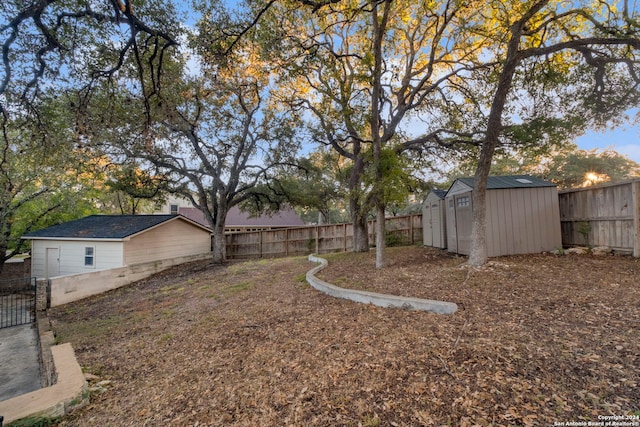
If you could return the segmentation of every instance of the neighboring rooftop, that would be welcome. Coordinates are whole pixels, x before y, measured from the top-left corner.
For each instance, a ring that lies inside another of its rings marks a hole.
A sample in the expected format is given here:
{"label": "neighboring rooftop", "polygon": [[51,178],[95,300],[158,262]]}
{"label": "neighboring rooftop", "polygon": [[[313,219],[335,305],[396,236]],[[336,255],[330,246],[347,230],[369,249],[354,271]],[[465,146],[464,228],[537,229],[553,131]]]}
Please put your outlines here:
{"label": "neighboring rooftop", "polygon": [[128,237],[163,223],[180,217],[176,215],[92,215],[80,219],[67,222],[29,233],[25,234],[23,238],[70,238],[93,239],[120,239]]}
{"label": "neighboring rooftop", "polygon": [[[305,225],[301,218],[290,208],[286,208],[272,215],[262,215],[258,217],[250,217],[250,213],[243,212],[235,205],[228,213],[225,225],[227,228],[238,227],[276,227],[278,228],[304,226]],[[196,208],[190,208],[180,207],[178,212],[182,215],[194,221],[207,226],[209,226],[202,212]]]}
{"label": "neighboring rooftop", "polygon": [[[528,175],[514,175],[510,176],[489,176],[487,182],[487,189],[498,189],[521,188],[548,187],[556,187],[556,184],[550,182],[545,180]],[[459,181],[472,188],[474,184],[474,178],[458,178]]]}

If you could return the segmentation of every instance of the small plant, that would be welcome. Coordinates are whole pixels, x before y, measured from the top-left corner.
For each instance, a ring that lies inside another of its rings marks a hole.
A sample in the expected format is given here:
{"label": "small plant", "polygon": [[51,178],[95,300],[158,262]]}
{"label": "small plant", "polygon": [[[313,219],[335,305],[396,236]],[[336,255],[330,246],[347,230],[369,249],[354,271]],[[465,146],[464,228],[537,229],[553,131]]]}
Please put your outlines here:
{"label": "small plant", "polygon": [[385,238],[387,248],[388,247],[400,246],[404,244],[404,240],[402,236],[396,233],[391,232],[387,232]]}
{"label": "small plant", "polygon": [[592,229],[591,225],[589,221],[581,221],[576,224],[577,226],[577,232],[582,235],[585,246],[590,247],[589,234],[591,233]]}

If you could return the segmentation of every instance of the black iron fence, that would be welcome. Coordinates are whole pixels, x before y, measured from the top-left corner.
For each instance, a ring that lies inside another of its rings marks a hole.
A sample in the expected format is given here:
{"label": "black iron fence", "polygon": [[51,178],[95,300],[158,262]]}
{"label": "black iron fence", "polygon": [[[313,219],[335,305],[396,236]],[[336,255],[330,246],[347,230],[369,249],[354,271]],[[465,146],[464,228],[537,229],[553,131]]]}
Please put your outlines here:
{"label": "black iron fence", "polygon": [[0,282],[0,328],[8,327],[31,323],[35,321],[36,301],[36,278],[25,278],[23,279],[5,280]]}

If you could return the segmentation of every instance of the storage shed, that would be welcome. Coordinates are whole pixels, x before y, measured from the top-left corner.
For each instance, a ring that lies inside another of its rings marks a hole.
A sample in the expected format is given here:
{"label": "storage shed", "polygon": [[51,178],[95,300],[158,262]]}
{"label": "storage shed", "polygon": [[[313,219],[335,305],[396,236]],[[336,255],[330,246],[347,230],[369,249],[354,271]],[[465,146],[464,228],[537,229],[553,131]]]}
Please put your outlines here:
{"label": "storage shed", "polygon": [[[560,228],[560,218],[557,188],[555,184],[527,175],[515,176],[492,176],[488,178],[486,201],[486,221],[487,255],[491,257],[515,254],[536,253],[560,248],[562,244]],[[471,246],[472,209],[473,178],[460,178],[454,182],[445,197],[446,211],[447,246],[449,252],[469,255]]]}
{"label": "storage shed", "polygon": [[434,189],[429,192],[422,205],[423,237],[423,245],[433,247],[442,249],[447,247],[446,223],[445,200],[446,191]]}
{"label": "storage shed", "polygon": [[602,184],[595,186],[559,191],[562,238],[564,246],[586,245],[611,247],[615,251],[630,253],[640,258],[640,178],[629,180]]}
{"label": "storage shed", "polygon": [[211,251],[211,234],[209,229],[189,219],[179,215],[94,215],[26,234],[23,238],[31,241],[32,262],[31,275],[41,278],[48,278],[118,268],[130,265],[207,253]]}

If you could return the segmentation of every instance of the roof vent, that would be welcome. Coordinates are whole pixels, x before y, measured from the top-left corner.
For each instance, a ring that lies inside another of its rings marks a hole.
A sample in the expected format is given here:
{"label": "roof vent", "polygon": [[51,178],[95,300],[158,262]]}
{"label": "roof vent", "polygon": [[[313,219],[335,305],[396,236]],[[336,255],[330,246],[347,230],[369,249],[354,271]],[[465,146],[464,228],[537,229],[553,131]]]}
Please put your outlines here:
{"label": "roof vent", "polygon": [[523,178],[517,178],[516,181],[523,184],[531,184],[534,183],[530,180]]}

